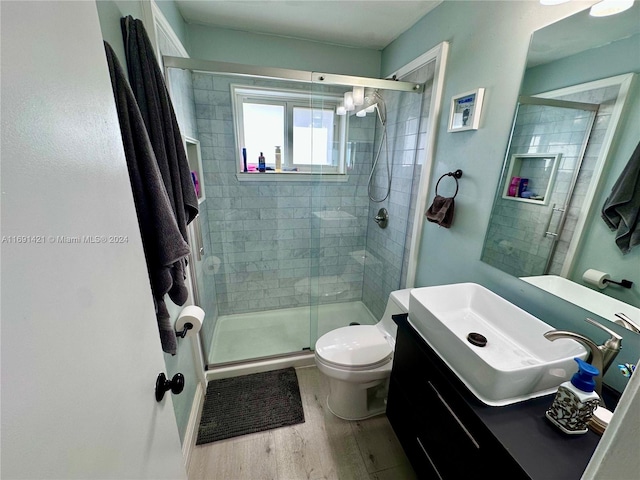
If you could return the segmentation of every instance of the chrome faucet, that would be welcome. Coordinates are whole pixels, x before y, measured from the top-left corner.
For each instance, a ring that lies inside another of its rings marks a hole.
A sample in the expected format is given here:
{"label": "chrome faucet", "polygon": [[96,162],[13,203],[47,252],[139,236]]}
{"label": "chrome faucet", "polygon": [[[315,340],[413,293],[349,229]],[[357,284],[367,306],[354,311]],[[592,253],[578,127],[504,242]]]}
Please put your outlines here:
{"label": "chrome faucet", "polygon": [[635,333],[640,333],[640,325],[639,325],[626,315],[623,312],[613,314],[618,318],[613,322],[618,324]]}
{"label": "chrome faucet", "polygon": [[592,340],[585,336],[571,331],[553,330],[545,333],[544,335],[548,340],[553,341],[562,338],[569,338],[580,342],[586,345],[590,350],[590,357],[586,360],[601,372],[595,379],[596,385],[596,392],[600,396],[603,407],[605,402],[602,399],[602,380],[606,372],[621,349],[622,336],[613,331],[590,318],[586,318],[587,322],[603,330],[609,334],[610,338],[605,341],[603,345],[598,346]]}

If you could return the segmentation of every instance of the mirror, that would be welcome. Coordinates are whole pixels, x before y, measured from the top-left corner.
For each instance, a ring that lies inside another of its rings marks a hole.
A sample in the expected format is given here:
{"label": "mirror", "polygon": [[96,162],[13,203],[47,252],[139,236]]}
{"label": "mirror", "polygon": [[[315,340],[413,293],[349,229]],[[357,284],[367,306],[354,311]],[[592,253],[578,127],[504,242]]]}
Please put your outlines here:
{"label": "mirror", "polygon": [[[619,175],[621,168],[614,172],[610,151],[613,143],[629,126],[620,122],[635,73],[640,72],[640,59],[637,53],[640,40],[640,5],[636,3],[633,8],[619,15],[601,18],[590,17],[588,9],[534,32],[530,46],[513,125],[480,260],[613,321],[618,320],[614,313],[623,312],[640,325],[640,300],[636,283],[632,293],[610,288],[603,290],[583,282],[582,275],[594,257],[610,258],[600,252],[595,253],[584,248],[592,231],[590,220],[600,216],[601,204],[607,194],[601,186],[603,182],[612,183],[607,175]],[[617,252],[613,235],[599,247],[610,250],[618,265],[606,262],[613,276],[622,271],[630,272],[630,264],[635,262],[637,271],[637,252],[624,258]]]}

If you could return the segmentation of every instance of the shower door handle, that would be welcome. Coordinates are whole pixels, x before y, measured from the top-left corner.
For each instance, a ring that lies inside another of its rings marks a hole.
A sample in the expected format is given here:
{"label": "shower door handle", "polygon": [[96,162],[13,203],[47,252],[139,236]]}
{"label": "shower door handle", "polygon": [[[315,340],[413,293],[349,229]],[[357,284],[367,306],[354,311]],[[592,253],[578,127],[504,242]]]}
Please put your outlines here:
{"label": "shower door handle", "polygon": [[195,244],[196,254],[196,260],[199,262],[204,254],[204,250],[202,234],[202,230],[200,222],[200,215],[198,215],[193,219],[194,225],[194,230],[196,245]]}
{"label": "shower door handle", "polygon": [[546,237],[556,237],[558,236],[558,232],[552,232],[549,230],[551,225],[552,220],[555,212],[559,212],[564,213],[566,209],[564,206],[560,208],[556,207],[556,204],[553,204],[546,227],[545,227],[543,236]]}

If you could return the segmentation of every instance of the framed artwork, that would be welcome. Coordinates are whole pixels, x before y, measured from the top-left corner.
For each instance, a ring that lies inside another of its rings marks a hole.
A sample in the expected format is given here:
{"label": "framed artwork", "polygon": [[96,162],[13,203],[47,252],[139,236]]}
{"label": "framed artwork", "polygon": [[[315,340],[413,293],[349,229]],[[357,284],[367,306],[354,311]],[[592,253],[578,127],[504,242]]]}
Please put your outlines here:
{"label": "framed artwork", "polygon": [[481,110],[484,93],[484,88],[478,88],[478,89],[452,97],[450,116],[448,128],[448,132],[456,132],[470,130],[477,130],[479,125]]}

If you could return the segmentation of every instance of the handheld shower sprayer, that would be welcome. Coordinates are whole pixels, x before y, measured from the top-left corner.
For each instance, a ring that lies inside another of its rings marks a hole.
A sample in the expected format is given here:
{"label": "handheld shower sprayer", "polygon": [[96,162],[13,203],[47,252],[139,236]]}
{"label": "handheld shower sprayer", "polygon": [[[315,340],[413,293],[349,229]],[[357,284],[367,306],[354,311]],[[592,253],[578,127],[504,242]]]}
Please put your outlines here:
{"label": "handheld shower sprayer", "polygon": [[[375,203],[381,203],[389,197],[391,189],[392,177],[392,167],[389,156],[387,136],[386,113],[386,106],[382,97],[377,90],[373,90],[365,96],[365,104],[368,108],[372,108],[377,112],[377,116],[382,126],[382,132],[377,152],[373,162],[367,185],[369,200]],[[386,192],[383,198],[374,198],[372,191],[372,185],[374,173],[378,164],[383,145],[385,146],[386,162],[387,184]]]}

